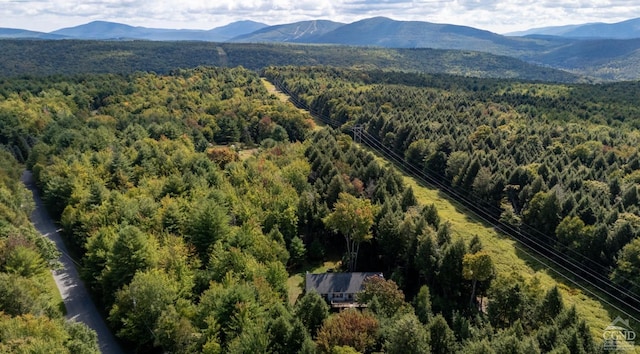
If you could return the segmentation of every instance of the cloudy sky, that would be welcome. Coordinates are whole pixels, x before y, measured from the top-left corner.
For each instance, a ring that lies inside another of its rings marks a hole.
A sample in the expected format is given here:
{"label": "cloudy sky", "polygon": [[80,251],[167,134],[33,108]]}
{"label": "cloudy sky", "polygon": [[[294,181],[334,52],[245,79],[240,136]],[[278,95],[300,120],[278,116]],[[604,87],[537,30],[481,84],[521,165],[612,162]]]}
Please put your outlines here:
{"label": "cloudy sky", "polygon": [[0,0],[0,27],[18,28],[42,31],[50,31],[64,27],[74,26],[96,20],[112,21],[137,26],[167,28],[211,29],[234,21],[248,19],[271,25],[313,19],[326,19],[341,22],[350,22],[374,16],[384,16],[399,20],[414,20],[465,25],[502,33],[537,27],[592,22],[616,22],[640,16],[640,1],[636,0],[85,0]]}

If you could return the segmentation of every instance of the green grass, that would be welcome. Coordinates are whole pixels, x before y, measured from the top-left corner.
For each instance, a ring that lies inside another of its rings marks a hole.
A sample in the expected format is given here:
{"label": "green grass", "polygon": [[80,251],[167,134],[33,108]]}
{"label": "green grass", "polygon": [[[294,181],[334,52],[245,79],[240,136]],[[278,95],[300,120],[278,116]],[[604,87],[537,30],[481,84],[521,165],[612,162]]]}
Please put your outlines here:
{"label": "green grass", "polygon": [[542,288],[546,290],[557,284],[567,306],[575,305],[578,312],[587,322],[595,339],[601,341],[603,329],[618,315],[614,309],[584,293],[580,288],[551,271],[546,263],[524,252],[523,247],[509,237],[498,232],[494,229],[481,221],[473,217],[461,206],[448,198],[436,189],[429,188],[418,183],[415,179],[405,176],[404,180],[407,185],[412,187],[420,204],[424,205],[433,203],[437,209],[441,220],[450,222],[453,236],[461,237],[468,243],[476,234],[480,239],[483,245],[484,250],[490,254],[495,264],[498,275],[515,272],[521,275],[526,279],[537,278]]}
{"label": "green grass", "polygon": [[[424,185],[396,168],[397,172],[401,174],[407,186],[411,186],[420,205],[434,204],[438,211],[441,221],[450,221],[453,237],[462,237],[467,244],[476,235],[480,238],[484,250],[491,255],[498,274],[508,274],[514,272],[529,280],[536,277],[541,287],[545,291],[555,285],[559,288],[567,307],[575,305],[577,311],[590,327],[593,336],[597,342],[602,342],[603,331],[618,315],[625,320],[627,317],[606,303],[586,293],[570,281],[555,273],[545,261],[527,252],[526,248],[508,236],[498,232],[494,228],[475,217],[465,208],[435,188]],[[389,161],[383,158],[374,150],[366,149],[372,152],[383,166],[395,168]],[[612,302],[603,294],[589,287],[588,289],[595,292],[607,301]],[[639,324],[633,324],[631,319],[632,326],[640,334]]]}
{"label": "green grass", "polygon": [[[484,250],[492,256],[498,275],[515,272],[527,279],[537,278],[542,289],[546,290],[557,285],[563,297],[566,306],[574,305],[582,318],[587,322],[596,341],[601,343],[603,331],[619,314],[624,320],[625,316],[606,303],[587,294],[570,281],[552,271],[544,261],[530,254],[514,240],[505,235],[498,232],[489,225],[474,217],[463,207],[436,189],[425,186],[398,170],[402,174],[406,184],[412,187],[419,204],[423,205],[434,204],[438,211],[441,221],[450,221],[453,237],[462,237],[467,244],[475,235],[479,237],[483,245]],[[294,303],[302,291],[305,270],[290,276],[287,283],[290,303]],[[377,156],[378,160],[384,165],[389,167],[393,166],[390,162],[382,158],[375,150],[367,149]],[[267,87],[275,92],[275,87],[267,81],[263,80]],[[323,267],[318,267],[311,272],[320,272],[327,271]],[[281,99],[289,97],[281,93]],[[606,299],[604,295],[598,294],[602,297]]]}
{"label": "green grass", "polygon": [[66,314],[66,308],[59,290],[55,282],[52,271],[47,271],[37,276],[37,280],[44,284],[52,298],[51,299],[51,304],[52,308],[58,308],[63,316]]}
{"label": "green grass", "polygon": [[292,273],[288,279],[287,283],[289,302],[293,306],[299,297],[303,292],[303,287],[305,274],[307,271],[311,273],[324,273],[329,269],[333,269],[337,268],[339,264],[339,260],[332,260],[319,263],[315,263],[306,265],[300,269],[297,273]]}
{"label": "green grass", "polygon": [[311,130],[316,131],[323,129],[326,125],[324,123],[316,119],[311,115],[309,111],[297,107],[292,103],[290,101],[290,97],[286,94],[280,91],[270,82],[265,78],[261,78],[261,80],[266,89],[272,94],[273,94],[283,102],[289,103],[293,107],[311,118],[315,124]]}

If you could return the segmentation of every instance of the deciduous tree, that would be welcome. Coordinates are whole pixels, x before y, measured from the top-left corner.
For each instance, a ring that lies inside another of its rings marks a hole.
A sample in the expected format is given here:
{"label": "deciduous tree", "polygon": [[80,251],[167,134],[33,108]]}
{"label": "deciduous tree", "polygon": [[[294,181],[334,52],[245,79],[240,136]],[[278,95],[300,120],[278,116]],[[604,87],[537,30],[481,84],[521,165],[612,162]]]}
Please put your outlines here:
{"label": "deciduous tree", "polygon": [[317,337],[318,349],[323,353],[330,353],[333,347],[348,345],[360,352],[364,352],[372,348],[375,343],[379,326],[378,322],[372,314],[353,309],[350,309],[331,316],[324,322],[318,333]]}
{"label": "deciduous tree", "polygon": [[470,301],[470,305],[474,303],[477,282],[488,280],[495,275],[495,270],[493,262],[489,254],[481,251],[473,254],[465,254],[463,260],[463,275],[465,279],[472,281],[472,289]]}
{"label": "deciduous tree", "polygon": [[327,227],[343,235],[345,239],[347,246],[348,267],[349,271],[355,271],[359,249],[361,243],[372,239],[371,227],[373,224],[376,211],[376,207],[372,205],[370,200],[357,198],[347,193],[340,193],[338,201],[334,204],[334,211],[327,216],[323,221]]}

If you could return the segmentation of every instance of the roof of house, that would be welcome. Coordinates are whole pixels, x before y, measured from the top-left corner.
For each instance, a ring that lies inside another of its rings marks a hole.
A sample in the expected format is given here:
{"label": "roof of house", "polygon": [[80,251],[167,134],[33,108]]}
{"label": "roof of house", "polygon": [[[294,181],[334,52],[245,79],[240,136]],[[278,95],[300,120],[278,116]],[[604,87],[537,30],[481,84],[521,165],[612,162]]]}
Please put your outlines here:
{"label": "roof of house", "polygon": [[382,273],[368,272],[355,272],[351,273],[324,273],[318,274],[306,273],[305,282],[305,291],[308,292],[314,290],[320,294],[339,293],[356,293],[362,290],[362,283],[367,277],[376,276],[382,276]]}

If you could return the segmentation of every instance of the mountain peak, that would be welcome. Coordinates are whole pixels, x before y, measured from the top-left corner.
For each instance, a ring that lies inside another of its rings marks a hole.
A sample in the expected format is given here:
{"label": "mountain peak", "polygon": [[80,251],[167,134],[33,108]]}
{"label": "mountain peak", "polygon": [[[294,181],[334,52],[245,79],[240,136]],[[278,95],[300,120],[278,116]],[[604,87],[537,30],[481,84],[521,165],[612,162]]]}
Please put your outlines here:
{"label": "mountain peak", "polygon": [[283,42],[306,43],[315,42],[316,39],[323,35],[340,27],[344,26],[344,24],[327,20],[309,20],[291,23],[265,27],[252,33],[242,35],[232,39],[233,42]]}
{"label": "mountain peak", "polygon": [[50,33],[53,34],[67,36],[73,38],[98,39],[104,39],[127,38],[135,29],[135,27],[119,23],[97,20],[79,26],[63,28]]}

